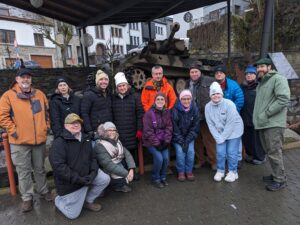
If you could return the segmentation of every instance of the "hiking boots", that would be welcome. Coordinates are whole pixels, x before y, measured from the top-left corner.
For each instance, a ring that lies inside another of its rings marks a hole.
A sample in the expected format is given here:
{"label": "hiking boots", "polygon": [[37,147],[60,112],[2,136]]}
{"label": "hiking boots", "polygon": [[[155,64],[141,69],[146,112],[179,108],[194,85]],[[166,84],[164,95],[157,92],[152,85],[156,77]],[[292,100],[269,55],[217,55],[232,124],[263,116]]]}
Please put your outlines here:
{"label": "hiking boots", "polygon": [[40,197],[48,202],[49,202],[53,201],[56,196],[54,198],[54,195],[49,191],[43,194],[40,194]]}
{"label": "hiking boots", "polygon": [[102,208],[102,206],[100,204],[96,203],[91,203],[85,202],[83,206],[84,208],[94,212],[97,212],[101,210]]}
{"label": "hiking boots", "polygon": [[285,182],[280,182],[272,181],[266,185],[266,189],[269,191],[277,191],[286,187],[287,185],[287,183]]}
{"label": "hiking boots", "polygon": [[27,200],[29,201],[23,201],[22,206],[22,212],[25,213],[31,211],[33,208],[33,201],[31,200]]}
{"label": "hiking boots", "polygon": [[163,184],[163,186],[168,186],[169,185],[167,181],[165,180],[161,180],[161,184]]}

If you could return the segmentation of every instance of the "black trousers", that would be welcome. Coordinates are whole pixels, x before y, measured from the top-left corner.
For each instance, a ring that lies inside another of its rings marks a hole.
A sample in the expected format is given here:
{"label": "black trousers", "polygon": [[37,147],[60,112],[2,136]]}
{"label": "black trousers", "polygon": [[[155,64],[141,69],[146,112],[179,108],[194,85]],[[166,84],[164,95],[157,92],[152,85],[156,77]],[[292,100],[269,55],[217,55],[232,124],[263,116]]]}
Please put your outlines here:
{"label": "black trousers", "polygon": [[244,144],[247,155],[252,156],[253,159],[259,160],[261,161],[265,159],[265,152],[262,146],[258,131],[253,128],[255,127],[245,126],[244,129],[244,133],[242,137],[243,144]]}
{"label": "black trousers", "polygon": [[[120,178],[114,179],[111,177],[110,185],[112,188],[116,188],[124,186],[126,183],[127,185],[126,179],[124,178]],[[124,158],[121,162],[124,167],[124,168],[128,170],[128,167],[125,159]]]}

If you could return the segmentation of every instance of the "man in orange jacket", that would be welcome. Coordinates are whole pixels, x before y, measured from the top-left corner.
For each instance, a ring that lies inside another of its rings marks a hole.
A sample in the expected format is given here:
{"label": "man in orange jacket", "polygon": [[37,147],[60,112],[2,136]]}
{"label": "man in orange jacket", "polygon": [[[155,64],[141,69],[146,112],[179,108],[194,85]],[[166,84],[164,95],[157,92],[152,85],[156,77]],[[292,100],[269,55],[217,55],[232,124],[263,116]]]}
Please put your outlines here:
{"label": "man in orange jacket", "polygon": [[48,201],[51,201],[51,195],[48,189],[46,179],[46,174],[44,168],[44,157],[46,148],[47,130],[49,128],[48,107],[48,102],[46,97],[42,91],[32,88],[32,74],[30,69],[21,68],[17,73],[15,82],[13,84],[10,89],[3,94],[0,100],[0,126],[6,129],[9,137],[11,152],[11,157],[18,174],[19,188],[23,202],[22,207],[22,211],[25,212],[31,211],[33,206],[32,198],[34,193],[34,187],[31,175],[32,169],[34,170],[34,175],[36,183],[36,190],[41,196]]}
{"label": "man in orange jacket", "polygon": [[147,82],[144,87],[141,96],[141,101],[145,112],[147,112],[152,106],[154,102],[155,97],[158,92],[160,92],[164,93],[167,97],[167,101],[166,105],[168,109],[174,108],[173,107],[176,101],[176,95],[174,90],[172,86],[170,85],[165,77],[163,77],[163,70],[161,66],[157,65],[152,68],[152,79]]}

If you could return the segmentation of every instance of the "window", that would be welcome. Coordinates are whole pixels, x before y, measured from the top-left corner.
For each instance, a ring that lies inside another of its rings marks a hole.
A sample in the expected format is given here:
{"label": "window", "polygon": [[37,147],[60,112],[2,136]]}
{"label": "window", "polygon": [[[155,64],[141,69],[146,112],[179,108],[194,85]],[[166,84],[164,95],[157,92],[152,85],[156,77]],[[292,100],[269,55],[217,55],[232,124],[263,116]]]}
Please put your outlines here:
{"label": "window", "polygon": [[15,31],[11,30],[6,30],[0,29],[0,42],[3,43],[8,43],[12,44],[14,43],[15,35]]}
{"label": "window", "polygon": [[117,37],[122,38],[123,37],[122,34],[122,29],[120,28],[111,27],[111,36],[113,37]]}
{"label": "window", "polygon": [[234,8],[234,12],[236,15],[240,15],[241,13],[241,6],[237,5],[235,5]]}
{"label": "window", "polygon": [[137,37],[137,45],[139,45],[140,44],[139,37]]}
{"label": "window", "polygon": [[105,39],[104,36],[104,30],[102,25],[98,25],[100,26],[95,26],[95,37],[98,39]]}
{"label": "window", "polygon": [[67,59],[72,59],[72,46],[70,45],[68,45],[65,51],[66,60]]}
{"label": "window", "polygon": [[35,46],[44,46],[44,39],[42,34],[34,33],[34,38]]}
{"label": "window", "polygon": [[130,23],[129,25],[129,29],[134,30],[139,30],[138,23]]}
{"label": "window", "polygon": [[81,47],[80,46],[76,46],[77,53],[78,59],[78,63],[82,63],[82,58],[81,51]]}
{"label": "window", "polygon": [[113,52],[116,53],[124,54],[124,49],[122,45],[113,45]]}
{"label": "window", "polygon": [[163,35],[163,28],[158,26],[155,26],[155,32],[156,34]]}
{"label": "window", "polygon": [[133,45],[133,36],[130,36],[130,45]]}
{"label": "window", "polygon": [[3,16],[9,16],[9,9],[5,8],[0,8],[0,15]]}

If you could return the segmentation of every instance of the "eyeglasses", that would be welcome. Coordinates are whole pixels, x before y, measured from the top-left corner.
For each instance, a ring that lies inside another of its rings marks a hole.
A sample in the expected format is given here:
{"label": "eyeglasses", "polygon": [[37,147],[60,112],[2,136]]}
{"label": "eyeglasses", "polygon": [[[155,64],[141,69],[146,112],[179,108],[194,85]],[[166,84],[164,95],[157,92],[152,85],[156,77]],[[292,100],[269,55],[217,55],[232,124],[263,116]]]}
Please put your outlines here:
{"label": "eyeglasses", "polygon": [[117,130],[115,129],[110,129],[106,131],[110,132],[117,132]]}
{"label": "eyeglasses", "polygon": [[189,98],[181,98],[181,100],[186,101],[191,101],[193,99]]}

